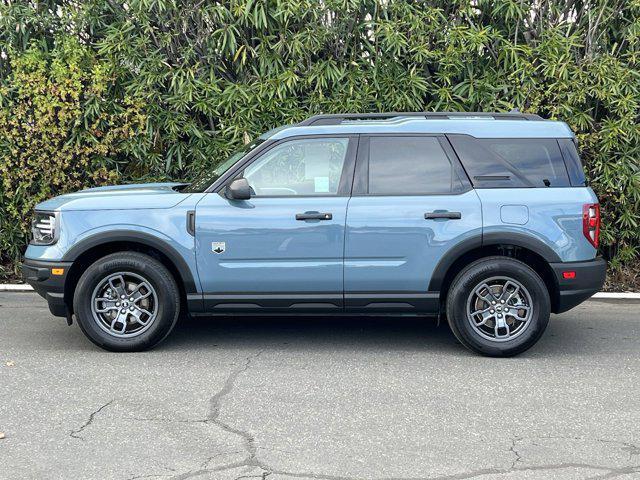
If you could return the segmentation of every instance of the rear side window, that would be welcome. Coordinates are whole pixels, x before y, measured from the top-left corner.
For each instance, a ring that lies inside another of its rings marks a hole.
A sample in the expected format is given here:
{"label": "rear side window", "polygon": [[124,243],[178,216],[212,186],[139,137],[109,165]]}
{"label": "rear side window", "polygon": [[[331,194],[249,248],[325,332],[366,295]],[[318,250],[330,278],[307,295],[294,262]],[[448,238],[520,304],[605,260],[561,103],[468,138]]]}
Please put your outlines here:
{"label": "rear side window", "polygon": [[510,187],[565,187],[570,186],[569,179],[557,139],[516,139],[506,138],[478,139],[465,135],[451,135],[450,139],[464,166],[476,187],[483,188]]}
{"label": "rear side window", "polygon": [[383,137],[371,137],[369,141],[369,153],[368,190],[369,194],[388,195],[413,195],[447,193],[451,192],[460,185],[451,163],[436,137],[385,136]]}

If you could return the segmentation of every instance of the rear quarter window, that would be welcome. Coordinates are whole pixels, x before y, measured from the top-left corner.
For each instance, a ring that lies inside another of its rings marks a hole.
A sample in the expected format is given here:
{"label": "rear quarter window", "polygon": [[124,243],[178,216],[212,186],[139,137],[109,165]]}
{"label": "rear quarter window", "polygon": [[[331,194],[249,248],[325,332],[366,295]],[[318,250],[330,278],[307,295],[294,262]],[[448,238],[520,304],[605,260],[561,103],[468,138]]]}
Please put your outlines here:
{"label": "rear quarter window", "polygon": [[487,138],[479,139],[466,135],[451,135],[450,140],[475,186],[481,188],[536,187],[566,187],[571,185],[568,174],[557,139]]}
{"label": "rear quarter window", "polygon": [[568,173],[571,185],[574,186],[586,186],[586,179],[584,169],[577,150],[576,145],[572,139],[559,139],[558,142],[560,146]]}

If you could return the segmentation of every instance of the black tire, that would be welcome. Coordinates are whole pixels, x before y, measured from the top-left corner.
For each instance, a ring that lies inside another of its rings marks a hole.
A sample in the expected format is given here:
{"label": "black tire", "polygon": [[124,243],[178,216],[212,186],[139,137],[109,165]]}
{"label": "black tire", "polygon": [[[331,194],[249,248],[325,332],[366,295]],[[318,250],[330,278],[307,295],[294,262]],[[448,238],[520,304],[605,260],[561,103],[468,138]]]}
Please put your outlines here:
{"label": "black tire", "polygon": [[[74,310],[77,321],[82,331],[93,343],[108,351],[127,352],[143,351],[150,349],[166,338],[175,325],[179,317],[180,307],[180,294],[174,278],[164,265],[157,260],[147,255],[141,253],[124,251],[111,254],[101,258],[87,268],[81,277],[77,285],[74,296]],[[101,328],[92,311],[92,298],[95,290],[104,279],[118,272],[128,272],[140,276],[152,286],[156,293],[157,299],[157,312],[154,320],[150,323],[149,327],[138,335],[124,338],[112,335]]]}
{"label": "black tire", "polygon": [[[535,344],[543,334],[548,324],[550,313],[550,300],[548,290],[544,282],[534,270],[521,261],[512,258],[497,256],[493,256],[480,259],[472,263],[465,268],[455,277],[448,292],[446,303],[446,309],[447,319],[451,329],[458,340],[467,348],[483,355],[497,357],[507,357],[516,355],[525,351]],[[467,315],[467,306],[474,289],[484,281],[497,277],[507,277],[517,281],[527,290],[531,298],[532,310],[529,320],[525,323],[526,327],[514,338],[500,341],[486,338],[473,327]]]}

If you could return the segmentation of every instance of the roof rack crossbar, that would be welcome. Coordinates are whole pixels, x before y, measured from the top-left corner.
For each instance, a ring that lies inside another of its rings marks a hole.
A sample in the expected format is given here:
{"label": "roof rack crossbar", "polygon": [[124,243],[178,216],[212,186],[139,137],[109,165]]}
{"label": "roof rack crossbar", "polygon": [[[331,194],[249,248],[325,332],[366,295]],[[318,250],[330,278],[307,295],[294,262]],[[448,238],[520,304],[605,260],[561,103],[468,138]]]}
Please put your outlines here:
{"label": "roof rack crossbar", "polygon": [[324,125],[334,125],[339,124],[345,121],[370,120],[381,120],[399,117],[408,118],[412,117],[428,119],[448,119],[452,117],[486,117],[501,120],[520,120],[539,121],[544,119],[540,115],[515,112],[508,113],[494,112],[390,112],[386,113],[356,113],[334,114],[321,114],[312,116],[299,123],[298,126]]}

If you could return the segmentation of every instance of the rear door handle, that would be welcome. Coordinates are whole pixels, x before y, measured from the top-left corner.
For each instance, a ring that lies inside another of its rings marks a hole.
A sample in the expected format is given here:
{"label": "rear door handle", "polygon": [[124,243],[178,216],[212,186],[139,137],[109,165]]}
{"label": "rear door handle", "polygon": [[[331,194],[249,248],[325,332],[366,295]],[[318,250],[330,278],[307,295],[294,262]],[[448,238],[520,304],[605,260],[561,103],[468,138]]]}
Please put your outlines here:
{"label": "rear door handle", "polygon": [[324,213],[313,211],[307,212],[296,214],[296,220],[300,221],[309,220],[332,220],[332,213]]}
{"label": "rear door handle", "polygon": [[424,218],[428,220],[429,219],[461,219],[461,212],[436,211],[438,212],[429,212],[424,214]]}

